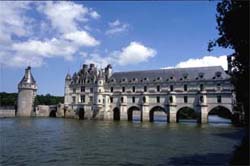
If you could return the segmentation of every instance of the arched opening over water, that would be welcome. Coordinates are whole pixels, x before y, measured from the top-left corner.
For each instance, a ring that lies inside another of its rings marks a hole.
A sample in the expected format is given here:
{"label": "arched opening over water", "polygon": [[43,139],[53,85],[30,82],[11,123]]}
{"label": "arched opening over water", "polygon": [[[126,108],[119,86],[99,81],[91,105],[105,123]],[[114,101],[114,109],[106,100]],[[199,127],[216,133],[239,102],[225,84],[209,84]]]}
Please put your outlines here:
{"label": "arched opening over water", "polygon": [[84,118],[85,113],[84,108],[79,108],[79,114],[78,112],[79,116],[79,119],[81,120],[85,119]]}
{"label": "arched opening over water", "polygon": [[192,122],[196,123],[198,118],[197,114],[193,108],[187,107],[184,107],[180,108],[177,112],[176,119],[177,117],[176,121],[179,122]]}
{"label": "arched opening over water", "polygon": [[162,107],[160,106],[156,106],[152,108],[149,113],[149,118],[150,122],[156,122],[154,121],[159,122],[167,122],[168,120],[168,116],[169,116],[168,112]]}
{"label": "arched opening over water", "polygon": [[120,109],[116,107],[116,108],[113,109],[113,120],[120,120]]}
{"label": "arched opening over water", "polygon": [[232,115],[231,111],[227,108],[222,106],[217,106],[213,108],[209,111],[208,116],[208,123],[231,123],[232,121]]}
{"label": "arched opening over water", "polygon": [[136,107],[137,106],[133,106],[129,108],[127,112],[128,116],[128,121],[141,121],[142,120],[141,116],[141,112],[140,108]]}
{"label": "arched opening over water", "polygon": [[56,110],[51,110],[49,116],[50,117],[56,117]]}

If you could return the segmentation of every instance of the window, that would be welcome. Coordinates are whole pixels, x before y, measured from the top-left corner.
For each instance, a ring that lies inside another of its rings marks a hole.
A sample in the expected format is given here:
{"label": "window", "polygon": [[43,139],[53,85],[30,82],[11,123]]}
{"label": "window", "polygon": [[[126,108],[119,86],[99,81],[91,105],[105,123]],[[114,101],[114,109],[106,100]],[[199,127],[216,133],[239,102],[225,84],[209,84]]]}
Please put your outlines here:
{"label": "window", "polygon": [[110,103],[113,103],[113,97],[110,97]]}
{"label": "window", "polygon": [[173,85],[170,85],[170,91],[173,91]]}
{"label": "window", "polygon": [[93,93],[93,88],[90,88],[90,93]]}
{"label": "window", "polygon": [[144,86],[144,92],[147,92],[147,86]]}
{"label": "window", "polygon": [[133,92],[135,92],[135,86],[133,86]]}
{"label": "window", "polygon": [[85,95],[82,95],[81,98],[81,103],[85,103]]}
{"label": "window", "polygon": [[160,92],[160,86],[158,84],[157,88],[157,92]]}
{"label": "window", "polygon": [[187,91],[187,85],[185,83],[184,87],[184,91]]}
{"label": "window", "polygon": [[217,96],[217,103],[221,103],[221,96]]}
{"label": "window", "polygon": [[74,95],[72,98],[72,103],[76,103],[76,97]]}
{"label": "window", "polygon": [[81,86],[81,92],[85,92],[85,86]]}
{"label": "window", "polygon": [[143,102],[146,103],[146,97],[144,95],[143,99]]}
{"label": "window", "polygon": [[186,96],[184,96],[184,103],[188,103],[188,97]]}
{"label": "window", "polygon": [[217,85],[217,89],[220,90],[221,88],[221,84],[219,82]]}
{"label": "window", "polygon": [[73,89],[73,93],[76,93],[76,89],[74,87]]}
{"label": "window", "polygon": [[204,88],[203,84],[200,84],[200,91],[203,91],[204,89]]}
{"label": "window", "polygon": [[161,97],[157,96],[157,103],[160,103],[160,98]]}
{"label": "window", "polygon": [[110,92],[113,92],[113,87],[111,87],[110,90]]}
{"label": "window", "polygon": [[122,87],[122,92],[125,92],[125,87]]}
{"label": "window", "polygon": [[124,102],[124,98],[122,96],[121,98],[121,103],[123,103]]}
{"label": "window", "polygon": [[132,97],[132,103],[135,103],[135,97]]}
{"label": "window", "polygon": [[93,96],[90,96],[89,98],[89,102],[93,102]]}
{"label": "window", "polygon": [[171,95],[169,98],[169,102],[172,103],[173,103],[173,97]]}
{"label": "window", "polygon": [[203,96],[200,96],[200,103],[203,103],[204,101],[204,100]]}

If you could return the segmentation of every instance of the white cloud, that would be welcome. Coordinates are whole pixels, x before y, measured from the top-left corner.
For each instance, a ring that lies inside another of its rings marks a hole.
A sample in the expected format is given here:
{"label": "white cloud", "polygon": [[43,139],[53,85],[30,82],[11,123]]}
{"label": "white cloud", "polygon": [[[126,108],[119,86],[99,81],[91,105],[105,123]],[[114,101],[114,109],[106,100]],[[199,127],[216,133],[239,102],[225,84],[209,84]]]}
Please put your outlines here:
{"label": "white cloud", "polygon": [[91,36],[85,31],[74,31],[76,32],[72,32],[70,33],[64,34],[64,38],[73,42],[79,45],[88,46],[93,47],[91,46],[96,46],[100,44],[100,42],[95,39],[95,38]]}
{"label": "white cloud", "polygon": [[90,54],[86,60],[85,59],[85,63],[94,63],[98,65],[96,66],[105,66],[108,64],[119,65],[123,66],[127,65],[136,64],[147,61],[151,58],[155,56],[157,52],[153,49],[149,47],[147,47],[142,44],[138,42],[133,41],[127,46],[123,48],[119,51],[114,51],[109,54],[109,55],[104,57],[99,55],[100,54]]}
{"label": "white cloud", "polygon": [[[67,60],[73,59],[76,54],[82,52],[82,47],[93,47],[98,45],[101,43],[89,33],[84,30],[87,22],[91,19],[95,19],[100,18],[100,15],[92,9],[76,3],[62,1],[60,2],[0,2],[0,63],[12,67],[22,67],[28,65],[35,67],[39,67],[45,63],[44,59],[56,57],[62,57]],[[37,13],[34,15],[29,12]]]}
{"label": "white cloud", "polygon": [[122,23],[118,20],[116,20],[114,21],[109,23],[108,26],[109,24],[109,29],[104,33],[107,35],[112,35],[114,34],[123,32],[128,30],[129,26],[128,24]]}
{"label": "white cloud", "polygon": [[186,60],[188,61],[183,61],[174,66],[165,67],[162,69],[175,68],[179,68],[194,67],[198,67],[215,66],[221,66],[225,69],[223,70],[227,70],[227,56],[225,55],[221,55],[223,56],[205,56],[201,58],[195,59],[191,59],[193,58]]}

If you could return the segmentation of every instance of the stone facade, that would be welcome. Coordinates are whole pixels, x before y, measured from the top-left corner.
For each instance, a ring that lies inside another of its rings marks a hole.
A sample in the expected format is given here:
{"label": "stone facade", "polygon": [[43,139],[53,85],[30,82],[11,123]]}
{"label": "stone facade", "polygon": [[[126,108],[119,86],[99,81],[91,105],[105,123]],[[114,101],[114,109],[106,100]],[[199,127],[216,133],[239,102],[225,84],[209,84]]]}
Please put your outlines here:
{"label": "stone facade", "polygon": [[16,115],[20,117],[29,117],[33,115],[34,111],[34,101],[36,94],[37,87],[36,82],[32,75],[31,71],[31,67],[27,67],[25,70],[25,74],[24,76],[18,85],[18,94],[17,109],[17,113]]}
{"label": "stone facade", "polygon": [[230,76],[219,66],[209,67],[187,68],[166,69],[142,71],[117,72],[113,73],[110,65],[103,69],[97,69],[94,64],[89,65],[84,64],[80,71],[71,75],[67,74],[65,81],[65,97],[64,103],[65,115],[72,117],[83,119],[125,120],[131,120],[133,116],[137,113],[141,121],[154,121],[154,115],[160,112],[165,113],[168,122],[176,122],[178,118],[178,111],[185,107],[193,109],[198,116],[198,122],[207,123],[209,113],[213,108],[220,107],[226,108],[233,115],[233,106],[235,102],[233,85],[230,82]]}

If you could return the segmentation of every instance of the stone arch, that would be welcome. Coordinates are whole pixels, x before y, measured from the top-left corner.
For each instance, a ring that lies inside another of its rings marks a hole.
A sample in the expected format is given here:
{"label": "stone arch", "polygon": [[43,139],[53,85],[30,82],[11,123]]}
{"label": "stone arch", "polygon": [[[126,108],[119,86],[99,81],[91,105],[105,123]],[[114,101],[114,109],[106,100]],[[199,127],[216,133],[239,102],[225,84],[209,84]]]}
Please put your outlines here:
{"label": "stone arch", "polygon": [[116,106],[113,110],[113,120],[115,120],[119,121],[120,119],[120,109],[117,107]]}
{"label": "stone arch", "polygon": [[176,122],[179,122],[181,118],[182,119],[194,119],[198,120],[198,116],[197,113],[194,108],[188,106],[184,106],[184,107],[179,108],[176,113]]}
{"label": "stone arch", "polygon": [[82,120],[85,118],[85,113],[84,108],[79,108],[78,113],[79,119]]}
{"label": "stone arch", "polygon": [[164,107],[160,106],[155,106],[151,108],[149,112],[149,118],[150,122],[153,122],[154,120],[155,112],[161,112],[162,113],[163,112],[166,117],[166,121],[168,121],[169,117],[169,113]]}
{"label": "stone arch", "polygon": [[128,119],[128,121],[132,121],[133,119],[133,112],[136,111],[140,111],[140,112],[139,115],[140,113],[139,117],[140,121],[142,121],[141,110],[139,107],[135,106],[131,106],[127,111]]}
{"label": "stone arch", "polygon": [[[231,110],[227,107],[220,105],[216,105],[218,106],[215,106],[210,109],[209,108],[208,114],[208,118],[209,116],[210,115],[216,115],[222,118],[231,120],[232,121],[233,114]],[[209,117],[208,119],[209,121]]]}
{"label": "stone arch", "polygon": [[53,110],[50,111],[49,117],[56,117],[56,113],[57,111],[53,109]]}

